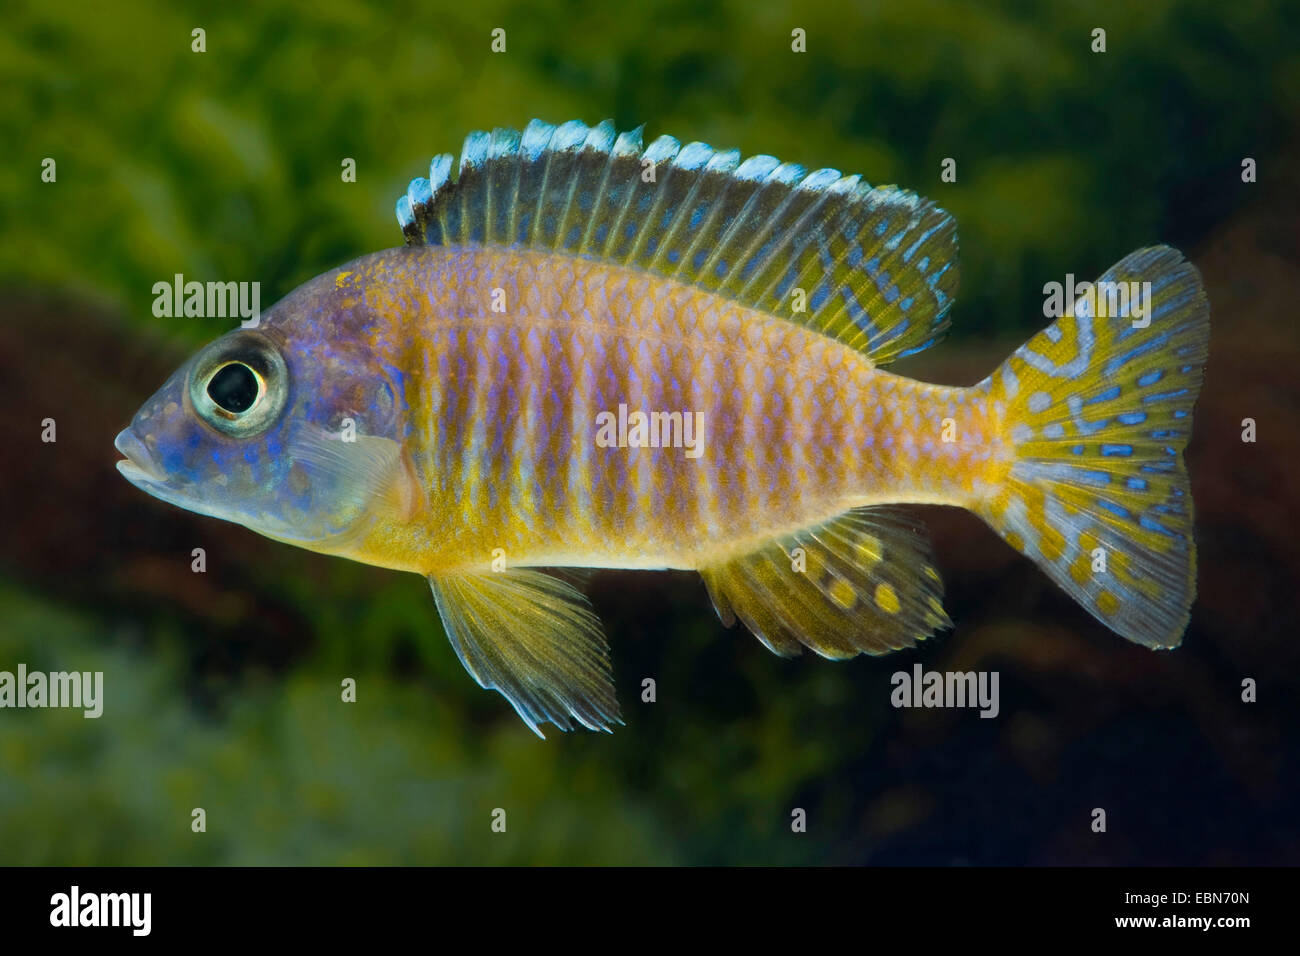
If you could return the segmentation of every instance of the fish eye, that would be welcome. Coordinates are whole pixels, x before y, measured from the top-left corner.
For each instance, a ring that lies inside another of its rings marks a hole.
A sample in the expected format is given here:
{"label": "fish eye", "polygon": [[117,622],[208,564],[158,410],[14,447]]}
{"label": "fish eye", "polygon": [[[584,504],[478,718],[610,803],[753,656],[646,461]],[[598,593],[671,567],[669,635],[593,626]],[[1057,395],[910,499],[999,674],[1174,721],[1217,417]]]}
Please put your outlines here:
{"label": "fish eye", "polygon": [[288,388],[287,371],[283,358],[271,342],[259,333],[244,330],[213,343],[197,357],[192,368],[189,387],[190,402],[201,419],[216,430],[234,437],[249,437],[261,433],[276,420],[285,403]]}
{"label": "fish eye", "polygon": [[248,366],[240,362],[231,362],[222,366],[214,372],[207,384],[207,393],[217,407],[233,415],[239,415],[249,410],[259,398],[264,386],[259,376]]}

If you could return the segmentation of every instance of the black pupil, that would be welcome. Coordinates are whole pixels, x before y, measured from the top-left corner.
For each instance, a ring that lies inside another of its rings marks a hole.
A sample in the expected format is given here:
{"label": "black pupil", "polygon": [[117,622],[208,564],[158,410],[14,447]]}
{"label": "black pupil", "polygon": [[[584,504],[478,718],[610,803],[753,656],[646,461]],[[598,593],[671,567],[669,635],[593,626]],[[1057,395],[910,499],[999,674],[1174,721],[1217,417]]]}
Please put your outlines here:
{"label": "black pupil", "polygon": [[207,387],[207,393],[214,403],[224,410],[233,414],[243,413],[253,406],[258,394],[258,382],[256,376],[248,366],[238,363],[231,363],[226,365],[213,375]]}

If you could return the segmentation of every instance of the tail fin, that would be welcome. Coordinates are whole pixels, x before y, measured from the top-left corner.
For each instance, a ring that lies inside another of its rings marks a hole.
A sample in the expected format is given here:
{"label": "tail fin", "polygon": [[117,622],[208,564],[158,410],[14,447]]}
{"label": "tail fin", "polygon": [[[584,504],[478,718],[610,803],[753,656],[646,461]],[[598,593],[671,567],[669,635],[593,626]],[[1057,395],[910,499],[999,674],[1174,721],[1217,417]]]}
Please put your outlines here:
{"label": "tail fin", "polygon": [[[1208,347],[1208,304],[1197,269],[1170,247],[1154,247],[1133,252],[1106,272],[1058,321],[1023,345],[985,382],[995,413],[1001,408],[1003,440],[1015,449],[1005,478],[977,506],[977,512],[1011,544],[1032,559],[1097,618],[1128,640],[1156,649],[1179,645],[1195,594],[1193,510],[1183,452],[1191,431],[1193,407],[1201,386]],[[1135,288],[1144,292],[1136,301],[1124,293]]]}

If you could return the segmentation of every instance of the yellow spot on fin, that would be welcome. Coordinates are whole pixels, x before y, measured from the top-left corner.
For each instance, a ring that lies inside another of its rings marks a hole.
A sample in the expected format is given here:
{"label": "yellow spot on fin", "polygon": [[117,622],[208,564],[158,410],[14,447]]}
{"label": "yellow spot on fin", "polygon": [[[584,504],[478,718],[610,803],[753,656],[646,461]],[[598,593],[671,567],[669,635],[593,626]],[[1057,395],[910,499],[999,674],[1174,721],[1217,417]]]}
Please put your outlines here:
{"label": "yellow spot on fin", "polygon": [[548,721],[565,731],[572,730],[572,719],[590,729],[609,731],[613,724],[621,724],[611,673],[607,641],[587,599],[568,583],[540,570],[524,568],[495,572],[465,573],[428,578],[448,637],[463,665],[482,687],[500,691],[534,732],[543,737],[538,725]]}
{"label": "yellow spot on fin", "polygon": [[[840,659],[863,653],[877,655],[912,645],[951,623],[941,607],[942,585],[930,559],[928,541],[905,514],[886,508],[865,508],[847,512],[830,521],[770,541],[751,553],[700,569],[719,616],[729,627],[738,617],[768,648],[783,656],[794,655],[804,646],[827,658]],[[788,556],[798,547],[807,556],[802,571]]]}
{"label": "yellow spot on fin", "polygon": [[340,272],[336,275],[336,288],[342,288],[354,274],[354,272],[349,270]]}
{"label": "yellow spot on fin", "polygon": [[888,582],[882,582],[876,585],[875,596],[875,602],[878,607],[890,614],[897,614],[900,609],[899,599],[893,587]]}

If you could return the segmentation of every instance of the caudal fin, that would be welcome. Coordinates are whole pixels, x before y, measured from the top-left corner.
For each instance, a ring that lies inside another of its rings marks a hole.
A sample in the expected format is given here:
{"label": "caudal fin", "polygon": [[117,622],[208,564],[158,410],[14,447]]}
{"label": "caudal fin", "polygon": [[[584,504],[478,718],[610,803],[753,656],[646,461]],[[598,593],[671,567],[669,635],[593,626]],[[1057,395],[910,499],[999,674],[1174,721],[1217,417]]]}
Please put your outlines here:
{"label": "caudal fin", "polygon": [[1011,544],[1032,559],[1097,618],[1129,640],[1157,649],[1179,645],[1195,594],[1195,552],[1192,503],[1183,452],[1191,431],[1193,406],[1201,387],[1208,346],[1208,303],[1196,268],[1167,246],[1134,251],[1106,272],[1059,320],[1024,344],[985,382],[995,414],[1001,407],[1002,439],[1015,449],[1005,480],[997,484],[975,510]]}

